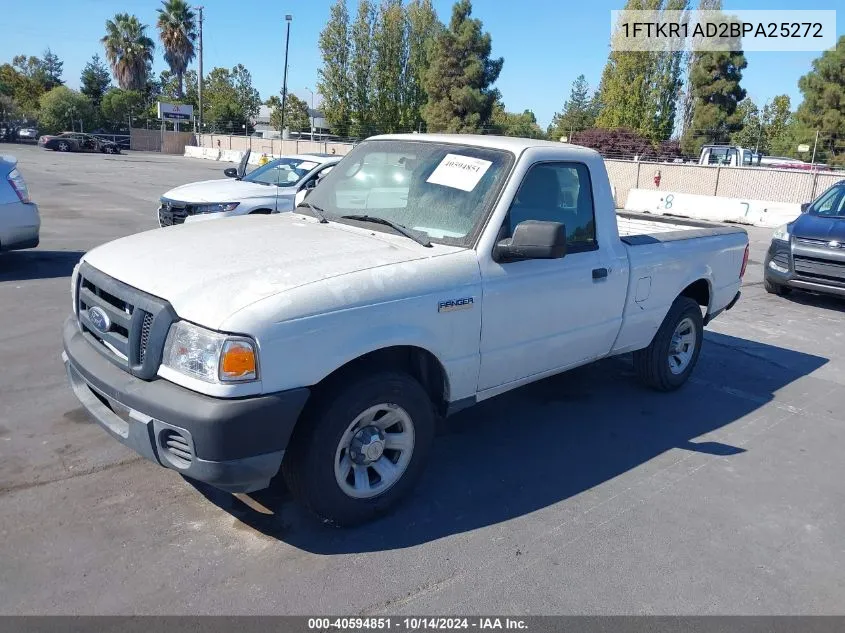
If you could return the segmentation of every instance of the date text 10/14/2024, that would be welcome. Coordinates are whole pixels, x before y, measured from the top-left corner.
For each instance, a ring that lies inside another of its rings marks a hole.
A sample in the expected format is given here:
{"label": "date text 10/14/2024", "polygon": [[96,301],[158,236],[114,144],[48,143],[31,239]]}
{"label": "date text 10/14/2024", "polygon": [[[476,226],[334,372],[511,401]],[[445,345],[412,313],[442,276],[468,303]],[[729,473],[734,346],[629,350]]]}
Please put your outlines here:
{"label": "date text 10/14/2024", "polygon": [[503,617],[395,617],[352,617],[348,618],[308,618],[308,631],[335,631],[339,630],[354,631],[377,630],[413,631],[422,630],[448,630],[453,629],[476,630],[527,630],[527,624],[524,619]]}

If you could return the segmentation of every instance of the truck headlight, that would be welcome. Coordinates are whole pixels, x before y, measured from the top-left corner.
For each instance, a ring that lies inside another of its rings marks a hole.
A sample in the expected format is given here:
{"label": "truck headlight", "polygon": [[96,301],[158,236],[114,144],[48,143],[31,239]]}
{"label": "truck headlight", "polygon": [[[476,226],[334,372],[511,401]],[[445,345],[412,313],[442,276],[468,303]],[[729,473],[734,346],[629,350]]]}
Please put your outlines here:
{"label": "truck headlight", "polygon": [[239,206],[240,202],[228,202],[224,203],[216,203],[208,204],[192,205],[195,214],[200,214],[224,212],[233,211]]}
{"label": "truck headlight", "polygon": [[789,226],[790,225],[786,224],[781,226],[776,229],[773,235],[773,239],[783,241],[789,241],[790,237]]}
{"label": "truck headlight", "polygon": [[255,342],[245,337],[224,334],[212,331],[184,321],[178,321],[171,326],[165,343],[162,364],[182,374],[211,383],[224,383],[252,381],[258,379],[258,367]]}

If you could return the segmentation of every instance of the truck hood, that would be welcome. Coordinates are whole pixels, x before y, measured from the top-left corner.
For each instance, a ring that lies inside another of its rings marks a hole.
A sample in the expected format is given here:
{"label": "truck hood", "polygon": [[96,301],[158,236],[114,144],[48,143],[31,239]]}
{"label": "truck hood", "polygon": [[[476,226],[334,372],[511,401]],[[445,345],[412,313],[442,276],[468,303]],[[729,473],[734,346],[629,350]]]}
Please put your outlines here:
{"label": "truck hood", "polygon": [[89,251],[82,259],[98,270],[142,291],[169,301],[180,317],[210,328],[218,328],[225,319],[252,303],[302,285],[362,270],[455,252],[460,248],[435,244],[432,248],[426,248],[406,238],[336,223],[321,224],[312,218],[290,213],[272,215],[236,217],[151,230],[115,240]]}
{"label": "truck hood", "polygon": [[792,226],[791,233],[795,236],[801,238],[845,242],[845,218],[825,217],[805,213],[798,217]]}
{"label": "truck hood", "polygon": [[272,196],[295,196],[295,187],[283,188],[238,180],[230,178],[194,182],[177,187],[166,192],[163,197],[178,201],[190,203],[219,202],[233,202],[253,198],[264,198]]}

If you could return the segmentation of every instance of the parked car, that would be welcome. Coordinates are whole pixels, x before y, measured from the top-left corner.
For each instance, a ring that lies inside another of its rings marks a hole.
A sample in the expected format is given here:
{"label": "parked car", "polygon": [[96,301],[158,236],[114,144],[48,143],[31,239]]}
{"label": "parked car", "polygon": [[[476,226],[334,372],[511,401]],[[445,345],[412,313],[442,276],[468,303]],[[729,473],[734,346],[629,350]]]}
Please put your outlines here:
{"label": "parked car", "polygon": [[37,129],[30,127],[26,127],[18,130],[18,136],[19,140],[24,141],[30,141],[35,142],[38,138],[38,134]]}
{"label": "parked car", "polygon": [[248,150],[238,167],[227,168],[224,173],[228,178],[202,181],[179,186],[167,192],[161,197],[158,212],[159,225],[163,227],[186,222],[252,214],[267,214],[293,210],[297,193],[315,187],[317,183],[343,157],[324,154],[302,154],[287,156],[271,161],[250,172],[246,172],[250,154]]}
{"label": "parked car", "polygon": [[780,227],[775,231],[764,263],[764,287],[770,294],[785,295],[795,289],[807,290],[827,294],[845,296],[845,179],[825,191],[812,202],[802,205],[802,213],[796,220]]}
{"label": "parked car", "polygon": [[38,143],[42,148],[63,152],[100,152],[110,154],[121,154],[121,147],[116,143],[107,140],[101,139],[89,134],[70,132],[66,132],[56,136],[52,136],[46,135],[39,138]]}
{"label": "parked car", "polygon": [[0,155],[0,251],[27,249],[37,247],[39,243],[40,217],[37,205],[31,201],[27,186],[22,176],[16,167],[18,161],[15,157],[7,155]]}
{"label": "parked car", "polygon": [[[486,136],[408,134],[372,137],[354,148],[292,212],[242,223],[196,223],[128,236],[88,251],[71,276],[74,311],[63,326],[63,357],[73,390],[86,409],[113,437],[158,464],[234,493],[265,488],[280,468],[295,496],[322,519],[346,526],[366,520],[404,497],[421,475],[432,444],[436,419],[544,377],[602,358],[632,352],[636,371],[647,385],[664,392],[684,385],[699,358],[705,325],[737,302],[748,256],[748,236],[742,228],[634,214],[616,215],[605,163],[595,150],[538,140]],[[390,178],[370,179],[372,169],[391,170]],[[575,199],[561,200],[575,181]]]}

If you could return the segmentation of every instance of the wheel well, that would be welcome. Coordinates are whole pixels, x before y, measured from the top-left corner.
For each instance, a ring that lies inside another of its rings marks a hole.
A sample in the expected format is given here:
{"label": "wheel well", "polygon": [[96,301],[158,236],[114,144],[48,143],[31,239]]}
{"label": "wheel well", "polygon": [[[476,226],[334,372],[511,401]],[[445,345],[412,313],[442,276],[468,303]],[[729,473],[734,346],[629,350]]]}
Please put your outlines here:
{"label": "wheel well", "polygon": [[262,215],[271,214],[272,210],[264,208],[260,208],[262,209],[257,209],[250,212],[249,215],[258,215],[258,214]]}
{"label": "wheel well", "polygon": [[710,287],[708,281],[705,279],[699,279],[685,288],[680,294],[680,296],[688,297],[696,301],[701,306],[709,309],[710,301]]}
{"label": "wheel well", "polygon": [[332,384],[360,373],[386,369],[405,371],[419,381],[429,395],[438,413],[444,416],[448,405],[449,393],[448,379],[445,370],[439,360],[430,352],[422,348],[413,346],[394,346],[374,351],[361,356],[345,364],[324,378],[315,388],[319,391]]}

